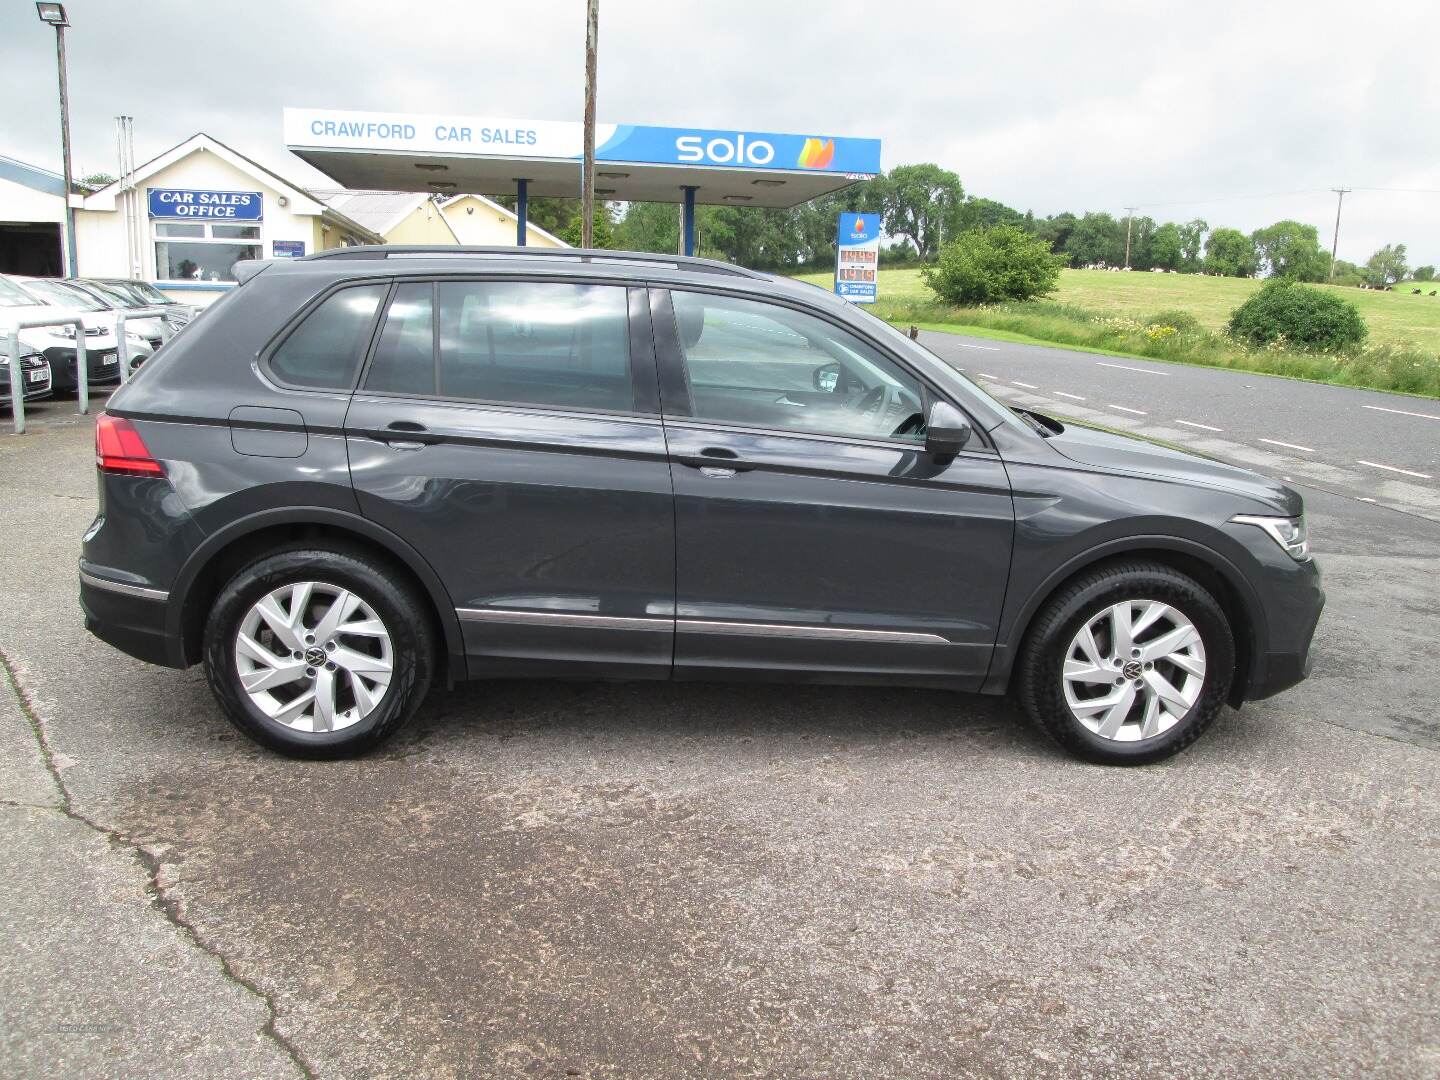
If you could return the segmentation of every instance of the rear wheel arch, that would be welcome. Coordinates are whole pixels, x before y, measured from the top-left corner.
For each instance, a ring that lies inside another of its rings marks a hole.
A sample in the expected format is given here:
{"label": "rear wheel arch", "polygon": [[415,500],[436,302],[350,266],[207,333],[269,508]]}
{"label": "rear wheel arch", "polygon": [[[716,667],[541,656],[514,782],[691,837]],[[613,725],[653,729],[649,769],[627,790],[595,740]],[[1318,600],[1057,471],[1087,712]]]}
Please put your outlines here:
{"label": "rear wheel arch", "polygon": [[264,512],[241,520],[208,537],[185,564],[172,587],[168,620],[170,632],[182,642],[186,664],[198,663],[202,656],[203,627],[209,610],[220,589],[239,569],[281,548],[308,541],[319,547],[358,550],[382,561],[414,585],[429,601],[433,628],[448,660],[444,677],[448,685],[466,677],[463,641],[451,598],[438,576],[423,558],[403,540],[363,518],[340,511],[315,508]]}
{"label": "rear wheel arch", "polygon": [[1201,544],[1175,537],[1143,537],[1106,544],[1074,558],[1056,569],[1028,598],[1005,639],[1006,670],[992,672],[987,688],[1002,692],[1010,688],[1016,669],[1015,662],[1037,616],[1044,610],[1054,596],[1079,577],[1107,564],[1142,560],[1158,563],[1189,576],[1214,596],[1224,612],[1236,645],[1236,670],[1228,701],[1236,708],[1241,702],[1257,657],[1256,651],[1265,637],[1264,612],[1257,596],[1238,568],[1225,557]]}

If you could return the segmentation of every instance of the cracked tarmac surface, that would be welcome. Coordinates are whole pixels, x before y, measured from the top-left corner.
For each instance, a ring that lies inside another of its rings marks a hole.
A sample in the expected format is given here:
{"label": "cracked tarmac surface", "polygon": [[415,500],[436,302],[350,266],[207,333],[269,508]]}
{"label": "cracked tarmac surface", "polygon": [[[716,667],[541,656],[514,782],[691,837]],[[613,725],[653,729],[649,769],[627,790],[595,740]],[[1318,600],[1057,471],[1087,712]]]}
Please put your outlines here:
{"label": "cracked tarmac surface", "polygon": [[435,694],[416,723],[376,756],[349,763],[286,762],[250,745],[219,718],[200,673],[147,669],[86,635],[75,603],[74,556],[94,509],[89,422],[52,406],[28,437],[0,439],[7,558],[0,559],[0,645],[14,686],[0,694],[0,779],[7,942],[0,951],[0,1073],[11,1076],[462,1077],[792,1077],[1440,1075],[1440,801],[1437,797],[1440,525],[1306,492],[1331,602],[1317,640],[1316,676],[1289,694],[1224,715],[1191,751],[1159,767],[1103,770],[1067,759],[1001,701],[931,692],[841,688],[503,683]]}

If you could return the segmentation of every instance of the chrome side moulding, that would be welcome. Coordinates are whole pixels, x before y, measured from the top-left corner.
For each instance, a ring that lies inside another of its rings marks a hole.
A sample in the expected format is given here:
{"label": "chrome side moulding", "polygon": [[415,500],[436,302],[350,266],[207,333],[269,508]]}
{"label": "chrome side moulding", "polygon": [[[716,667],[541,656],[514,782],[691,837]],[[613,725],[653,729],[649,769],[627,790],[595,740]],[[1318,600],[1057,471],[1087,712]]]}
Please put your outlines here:
{"label": "chrome side moulding", "polygon": [[99,577],[81,569],[79,576],[82,583],[102,590],[155,601],[167,601],[169,595],[167,590],[138,586]]}
{"label": "chrome side moulding", "polygon": [[495,609],[456,608],[456,614],[460,620],[466,622],[497,623],[581,628],[672,632],[675,622],[670,617],[622,617],[561,612],[550,612]]}

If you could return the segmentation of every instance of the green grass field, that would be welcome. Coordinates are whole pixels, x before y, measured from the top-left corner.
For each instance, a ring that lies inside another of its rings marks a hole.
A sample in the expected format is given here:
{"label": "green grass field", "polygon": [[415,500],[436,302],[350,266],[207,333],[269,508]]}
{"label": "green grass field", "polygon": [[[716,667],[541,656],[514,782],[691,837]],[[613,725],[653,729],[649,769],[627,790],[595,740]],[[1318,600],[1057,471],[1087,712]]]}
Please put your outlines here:
{"label": "green grass field", "polygon": [[[1170,309],[1186,310],[1209,330],[1223,330],[1233,309],[1262,284],[1256,280],[1142,272],[1112,272],[1063,269],[1057,293],[1049,299],[1106,314],[1142,317]],[[1428,296],[1430,288],[1440,289],[1440,283],[1425,283],[1423,296],[1410,295],[1411,285],[1399,285],[1393,293],[1335,287],[1336,292],[1356,305],[1370,330],[1372,343],[1415,344],[1428,351],[1440,353],[1440,296]],[[875,313],[883,315],[888,302],[925,302],[934,298],[921,282],[919,269],[880,270],[879,293],[882,303]],[[828,273],[804,275],[802,279],[828,288],[834,276]]]}

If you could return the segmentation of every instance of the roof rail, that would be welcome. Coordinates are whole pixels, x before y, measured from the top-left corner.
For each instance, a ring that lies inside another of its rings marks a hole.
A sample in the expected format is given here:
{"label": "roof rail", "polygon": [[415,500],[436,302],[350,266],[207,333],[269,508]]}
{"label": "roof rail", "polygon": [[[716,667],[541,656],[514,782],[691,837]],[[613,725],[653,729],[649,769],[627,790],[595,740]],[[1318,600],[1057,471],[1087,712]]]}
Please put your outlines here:
{"label": "roof rail", "polygon": [[716,260],[684,256],[599,249],[522,247],[515,246],[415,245],[357,245],[326,250],[303,256],[300,261],[332,259],[372,260],[379,259],[451,258],[455,257],[500,259],[535,258],[579,262],[605,262],[659,266],[743,277],[764,278],[763,274]]}

